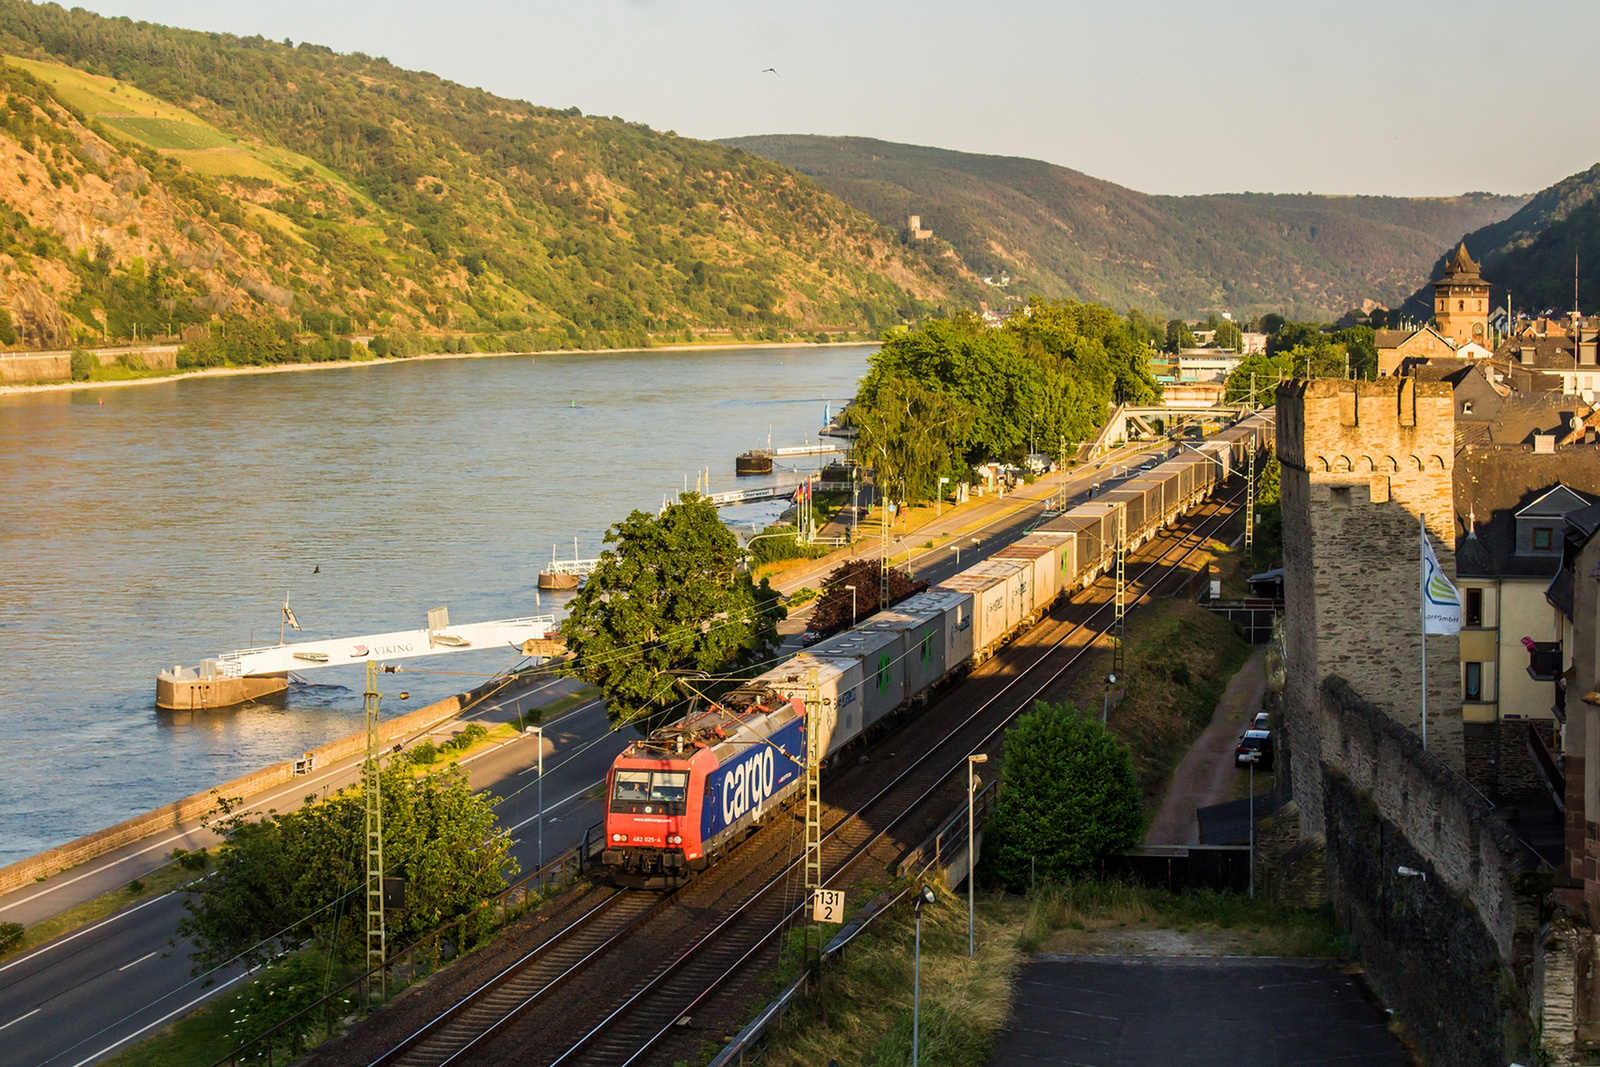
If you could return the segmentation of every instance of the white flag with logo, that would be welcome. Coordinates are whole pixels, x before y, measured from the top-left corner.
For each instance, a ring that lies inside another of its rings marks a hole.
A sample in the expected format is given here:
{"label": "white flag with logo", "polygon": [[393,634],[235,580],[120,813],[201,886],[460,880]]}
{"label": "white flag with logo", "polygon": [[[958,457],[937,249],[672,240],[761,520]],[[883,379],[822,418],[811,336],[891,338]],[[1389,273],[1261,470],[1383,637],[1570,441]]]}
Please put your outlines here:
{"label": "white flag with logo", "polygon": [[1458,591],[1443,572],[1433,550],[1430,539],[1424,531],[1422,538],[1421,587],[1424,621],[1424,633],[1429,634],[1458,634],[1461,626],[1461,603]]}

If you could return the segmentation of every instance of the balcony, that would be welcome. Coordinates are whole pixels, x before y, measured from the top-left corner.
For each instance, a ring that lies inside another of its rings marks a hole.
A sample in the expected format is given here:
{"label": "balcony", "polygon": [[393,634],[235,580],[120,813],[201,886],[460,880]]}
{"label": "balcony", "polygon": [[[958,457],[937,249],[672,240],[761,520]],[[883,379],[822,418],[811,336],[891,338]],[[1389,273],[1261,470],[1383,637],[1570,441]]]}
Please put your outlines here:
{"label": "balcony", "polygon": [[1537,681],[1553,682],[1561,674],[1563,663],[1562,642],[1539,642],[1524,638],[1523,643],[1529,652],[1530,660],[1527,670],[1530,677]]}

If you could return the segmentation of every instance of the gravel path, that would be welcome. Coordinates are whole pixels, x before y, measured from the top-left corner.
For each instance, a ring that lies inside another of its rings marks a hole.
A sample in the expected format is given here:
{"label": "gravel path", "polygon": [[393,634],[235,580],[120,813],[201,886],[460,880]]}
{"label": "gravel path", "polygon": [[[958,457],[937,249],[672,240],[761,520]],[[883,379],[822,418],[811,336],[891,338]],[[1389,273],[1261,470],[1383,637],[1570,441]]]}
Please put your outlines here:
{"label": "gravel path", "polygon": [[1265,649],[1256,652],[1230,680],[1219,702],[1210,724],[1187,753],[1177,769],[1159,812],[1153,820],[1145,840],[1145,844],[1178,845],[1200,844],[1196,808],[1226,801],[1237,772],[1233,757],[1239,733],[1260,707],[1265,685]]}

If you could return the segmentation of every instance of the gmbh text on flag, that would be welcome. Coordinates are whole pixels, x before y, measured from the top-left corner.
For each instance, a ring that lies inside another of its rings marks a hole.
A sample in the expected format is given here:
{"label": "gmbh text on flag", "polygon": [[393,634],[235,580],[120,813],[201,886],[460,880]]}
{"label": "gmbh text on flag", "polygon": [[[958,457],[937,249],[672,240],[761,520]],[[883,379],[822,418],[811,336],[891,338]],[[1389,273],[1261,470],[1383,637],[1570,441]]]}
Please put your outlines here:
{"label": "gmbh text on flag", "polygon": [[1421,593],[1425,634],[1458,634],[1461,626],[1461,605],[1458,591],[1442,571],[1428,536],[1424,530],[1422,538]]}
{"label": "gmbh text on flag", "polygon": [[293,611],[286,600],[282,605],[283,617],[283,622],[296,631],[301,631],[301,627]]}

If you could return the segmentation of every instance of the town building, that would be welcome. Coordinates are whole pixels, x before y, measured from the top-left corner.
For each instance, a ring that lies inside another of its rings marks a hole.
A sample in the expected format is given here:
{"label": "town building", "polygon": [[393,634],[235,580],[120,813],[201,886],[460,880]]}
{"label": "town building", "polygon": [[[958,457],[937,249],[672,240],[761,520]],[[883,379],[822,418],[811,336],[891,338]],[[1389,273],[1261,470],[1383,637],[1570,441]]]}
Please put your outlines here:
{"label": "town building", "polygon": [[1216,348],[1186,348],[1179,351],[1176,361],[1178,381],[1188,383],[1225,381],[1244,358],[1239,354]]}
{"label": "town building", "polygon": [[1463,241],[1446,264],[1444,276],[1434,284],[1435,294],[1434,305],[1435,325],[1439,333],[1457,347],[1472,342],[1482,345],[1490,343],[1488,328],[1490,293],[1489,283],[1482,278],[1479,266],[1470,256]]}
{"label": "town building", "polygon": [[1563,777],[1567,873],[1574,881],[1591,927],[1600,927],[1600,761],[1600,536],[1600,503],[1565,515],[1561,566],[1546,592],[1549,603],[1560,615],[1562,630],[1559,650],[1530,650],[1528,670],[1554,674],[1552,700],[1565,722],[1565,746],[1557,774]]}
{"label": "town building", "polygon": [[1375,330],[1379,376],[1393,376],[1405,373],[1405,366],[1440,358],[1490,358],[1493,336],[1488,325],[1491,313],[1489,283],[1482,278],[1479,266],[1470,256],[1463,241],[1447,261],[1443,277],[1434,284],[1434,321],[1413,330]]}

